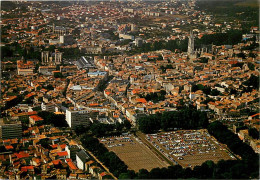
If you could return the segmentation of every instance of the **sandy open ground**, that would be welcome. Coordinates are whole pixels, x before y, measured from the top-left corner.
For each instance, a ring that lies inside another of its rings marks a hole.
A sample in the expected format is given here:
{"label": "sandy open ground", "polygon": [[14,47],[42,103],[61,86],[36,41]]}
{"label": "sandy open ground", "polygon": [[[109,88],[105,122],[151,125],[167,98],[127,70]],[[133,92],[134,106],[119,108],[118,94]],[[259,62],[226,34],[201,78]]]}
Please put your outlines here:
{"label": "sandy open ground", "polygon": [[162,168],[163,167],[167,167],[170,165],[169,164],[158,157],[149,149],[138,139],[132,135],[130,134],[131,135],[113,137],[105,138],[100,138],[99,140],[111,151],[115,152],[121,160],[125,162],[125,163],[129,168],[129,169],[133,170],[137,172],[141,169],[143,168],[148,170],[149,171],[154,168],[158,167]]}

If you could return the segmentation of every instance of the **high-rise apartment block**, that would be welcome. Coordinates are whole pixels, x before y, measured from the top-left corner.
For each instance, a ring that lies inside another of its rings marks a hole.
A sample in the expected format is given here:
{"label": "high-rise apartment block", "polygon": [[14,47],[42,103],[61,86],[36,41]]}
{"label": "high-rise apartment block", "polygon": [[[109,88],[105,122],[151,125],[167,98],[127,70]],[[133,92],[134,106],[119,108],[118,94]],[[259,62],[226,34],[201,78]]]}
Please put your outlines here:
{"label": "high-rise apartment block", "polygon": [[70,128],[74,129],[78,126],[86,126],[90,124],[89,116],[89,112],[85,110],[71,110],[67,109],[66,112],[66,120]]}
{"label": "high-rise apartment block", "polygon": [[0,119],[0,138],[5,139],[11,139],[18,138],[22,137],[22,125],[20,121],[7,121],[9,120]]}

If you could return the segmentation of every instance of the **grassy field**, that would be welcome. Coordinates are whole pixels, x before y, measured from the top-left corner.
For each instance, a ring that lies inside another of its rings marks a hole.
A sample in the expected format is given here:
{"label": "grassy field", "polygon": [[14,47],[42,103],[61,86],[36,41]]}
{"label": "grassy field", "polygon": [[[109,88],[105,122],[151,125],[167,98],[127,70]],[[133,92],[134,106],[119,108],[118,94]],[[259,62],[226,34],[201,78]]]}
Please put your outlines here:
{"label": "grassy field", "polygon": [[125,162],[125,163],[128,167],[130,170],[134,170],[136,172],[143,168],[148,170],[149,171],[154,168],[158,167],[160,168],[164,167],[168,167],[170,165],[165,161],[164,161],[157,156],[138,139],[132,135],[127,135],[129,136],[123,136],[104,138],[98,140],[105,145],[108,150],[115,152],[120,159]]}

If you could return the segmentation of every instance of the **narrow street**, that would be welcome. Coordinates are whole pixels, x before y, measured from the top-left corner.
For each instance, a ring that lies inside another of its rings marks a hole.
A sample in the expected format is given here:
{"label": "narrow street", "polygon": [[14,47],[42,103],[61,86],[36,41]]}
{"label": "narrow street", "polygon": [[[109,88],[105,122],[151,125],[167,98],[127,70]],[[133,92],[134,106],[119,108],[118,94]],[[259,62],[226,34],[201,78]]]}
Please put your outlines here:
{"label": "narrow street", "polygon": [[84,150],[94,158],[96,162],[97,161],[111,176],[116,180],[117,180],[119,179],[115,177],[104,164],[100,161],[99,160],[93,153],[86,149],[81,145],[79,145],[80,148]]}

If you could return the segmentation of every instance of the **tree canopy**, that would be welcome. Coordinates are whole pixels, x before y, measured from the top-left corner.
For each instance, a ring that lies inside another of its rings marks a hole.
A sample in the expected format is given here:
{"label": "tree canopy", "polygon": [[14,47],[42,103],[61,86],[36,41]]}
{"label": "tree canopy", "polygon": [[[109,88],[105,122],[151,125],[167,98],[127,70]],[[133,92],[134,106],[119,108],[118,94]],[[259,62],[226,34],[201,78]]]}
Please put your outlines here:
{"label": "tree canopy", "polygon": [[84,147],[88,149],[97,156],[99,160],[103,162],[115,176],[119,177],[120,174],[123,173],[127,172],[127,167],[123,161],[113,152],[109,152],[107,148],[95,138],[85,134],[81,139],[81,141]]}
{"label": "tree canopy", "polygon": [[65,119],[65,115],[61,114],[55,114],[51,112],[45,111],[41,111],[37,114],[44,119],[43,124],[52,124],[56,127],[68,127],[68,125]]}
{"label": "tree canopy", "polygon": [[149,115],[143,116],[145,117],[140,117],[137,122],[138,124],[139,130],[140,130],[145,133],[152,133],[157,131],[161,129],[166,130],[173,130],[174,128],[181,129],[191,129],[206,128],[208,124],[208,120],[207,115],[205,112],[198,111],[194,109],[189,108],[185,108],[178,111],[171,111],[160,113]]}

